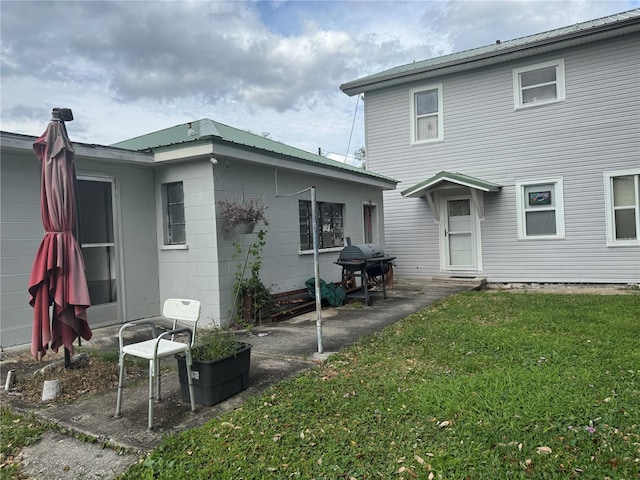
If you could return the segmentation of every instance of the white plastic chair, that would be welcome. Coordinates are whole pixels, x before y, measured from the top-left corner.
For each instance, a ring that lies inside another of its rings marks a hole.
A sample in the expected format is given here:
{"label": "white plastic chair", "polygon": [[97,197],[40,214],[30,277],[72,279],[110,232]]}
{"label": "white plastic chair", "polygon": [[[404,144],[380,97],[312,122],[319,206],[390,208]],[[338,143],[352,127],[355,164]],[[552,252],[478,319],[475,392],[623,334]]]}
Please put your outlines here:
{"label": "white plastic chair", "polygon": [[[162,316],[173,320],[172,329],[163,333],[158,336],[156,326],[153,321],[147,320],[134,321],[123,325],[119,331],[119,380],[115,418],[121,417],[122,392],[124,388],[124,381],[125,371],[124,362],[125,356],[129,355],[149,360],[149,390],[148,429],[153,430],[153,412],[154,400],[159,402],[161,398],[161,382],[160,359],[166,357],[181,353],[185,354],[189,390],[192,414],[196,410],[191,371],[192,361],[191,349],[194,345],[197,324],[200,314],[200,301],[174,298],[164,301]],[[136,343],[124,344],[123,332],[129,327],[150,326],[153,338]],[[176,341],[176,336],[187,337],[189,342]],[[179,327],[178,322],[189,325]],[[155,396],[154,392],[154,383],[156,383]]]}

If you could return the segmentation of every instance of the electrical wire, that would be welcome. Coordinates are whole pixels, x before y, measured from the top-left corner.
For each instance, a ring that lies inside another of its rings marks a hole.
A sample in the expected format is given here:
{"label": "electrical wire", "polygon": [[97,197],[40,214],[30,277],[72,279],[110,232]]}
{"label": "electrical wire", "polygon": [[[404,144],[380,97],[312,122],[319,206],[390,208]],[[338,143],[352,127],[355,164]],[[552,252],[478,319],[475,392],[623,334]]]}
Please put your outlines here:
{"label": "electrical wire", "polygon": [[351,130],[347,149],[345,154],[344,163],[346,163],[347,162],[348,154],[350,147],[351,144],[354,127],[357,114],[358,104],[360,99],[360,95],[357,95],[357,99],[354,113],[353,117]]}

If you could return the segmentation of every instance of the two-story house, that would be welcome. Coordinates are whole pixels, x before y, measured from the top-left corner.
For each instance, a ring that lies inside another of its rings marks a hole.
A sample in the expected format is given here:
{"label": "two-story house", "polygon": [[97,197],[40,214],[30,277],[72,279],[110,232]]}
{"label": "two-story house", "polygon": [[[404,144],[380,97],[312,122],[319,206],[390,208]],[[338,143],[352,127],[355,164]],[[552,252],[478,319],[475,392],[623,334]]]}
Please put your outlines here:
{"label": "two-story house", "polygon": [[640,283],[640,9],[402,66],[343,84],[340,88],[348,95],[364,95],[367,164],[372,170],[401,180],[397,190],[385,192],[385,246],[397,256],[396,274],[410,277],[457,276],[481,276],[492,282]]}

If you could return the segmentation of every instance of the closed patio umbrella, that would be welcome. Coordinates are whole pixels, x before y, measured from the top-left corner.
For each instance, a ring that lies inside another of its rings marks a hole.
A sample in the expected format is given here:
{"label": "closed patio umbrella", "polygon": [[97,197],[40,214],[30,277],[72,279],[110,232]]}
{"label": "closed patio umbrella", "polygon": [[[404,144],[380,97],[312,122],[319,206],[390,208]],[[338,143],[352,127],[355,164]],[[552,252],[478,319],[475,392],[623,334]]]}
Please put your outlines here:
{"label": "closed patio umbrella", "polygon": [[56,352],[63,345],[68,358],[73,352],[73,342],[77,338],[91,339],[92,333],[87,321],[87,308],[91,305],[84,268],[84,262],[81,250],[73,234],[75,219],[75,190],[74,149],[68,137],[64,121],[73,119],[70,109],[54,109],[52,119],[44,133],[33,144],[34,154],[41,163],[41,214],[45,234],[35,257],[29,281],[30,304],[34,309],[31,353],[37,360],[41,359],[49,348]]}

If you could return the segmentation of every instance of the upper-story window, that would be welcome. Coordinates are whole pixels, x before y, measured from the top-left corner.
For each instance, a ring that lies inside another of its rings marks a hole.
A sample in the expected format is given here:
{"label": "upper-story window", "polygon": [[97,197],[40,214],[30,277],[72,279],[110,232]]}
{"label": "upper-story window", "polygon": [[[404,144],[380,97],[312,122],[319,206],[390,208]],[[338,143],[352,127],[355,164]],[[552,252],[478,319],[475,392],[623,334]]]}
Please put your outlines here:
{"label": "upper-story window", "polygon": [[[319,229],[318,240],[320,249],[324,249],[344,246],[343,208],[343,204],[324,202],[317,202],[316,206],[319,225]],[[300,247],[301,250],[313,250],[313,245],[312,214],[311,201],[299,200]]]}
{"label": "upper-story window", "polygon": [[563,178],[558,178],[533,181],[515,181],[517,210],[518,238],[523,239],[560,239],[565,238],[563,195]]}
{"label": "upper-story window", "polygon": [[605,172],[605,194],[607,237],[607,246],[640,245],[640,173],[636,170],[633,171]]}
{"label": "upper-story window", "polygon": [[182,245],[186,244],[185,214],[184,205],[184,200],[183,181],[162,184],[163,211],[164,215],[164,245]]}
{"label": "upper-story window", "polygon": [[560,59],[552,61],[515,69],[513,71],[514,97],[514,105],[516,109],[561,101],[565,99],[564,60]]}
{"label": "upper-story window", "polygon": [[411,90],[411,143],[421,143],[442,140],[444,136],[443,119],[442,83]]}

